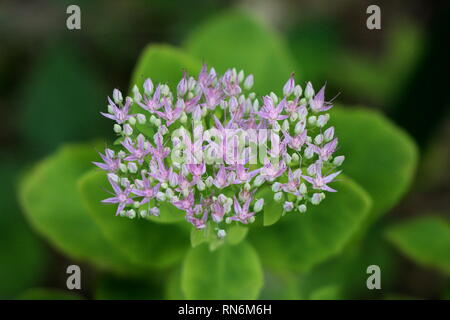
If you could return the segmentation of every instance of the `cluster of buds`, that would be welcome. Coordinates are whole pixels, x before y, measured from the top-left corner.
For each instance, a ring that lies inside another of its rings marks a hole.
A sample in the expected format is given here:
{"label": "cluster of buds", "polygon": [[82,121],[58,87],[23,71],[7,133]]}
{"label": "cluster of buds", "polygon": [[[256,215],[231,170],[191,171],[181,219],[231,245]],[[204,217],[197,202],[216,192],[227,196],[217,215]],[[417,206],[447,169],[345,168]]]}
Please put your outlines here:
{"label": "cluster of buds", "polygon": [[255,222],[255,215],[264,209],[264,198],[258,197],[263,189],[273,193],[273,200],[279,203],[281,212],[306,212],[308,205],[318,205],[325,197],[325,192],[337,192],[328,185],[342,172],[337,170],[344,160],[344,156],[333,156],[338,144],[333,127],[326,127],[330,117],[327,111],[333,106],[324,99],[324,86],[316,94],[310,82],[303,88],[296,84],[293,73],[284,86],[282,96],[278,96],[273,92],[260,99],[251,91],[254,79],[252,75],[245,76],[243,71],[228,70],[221,76],[204,65],[197,79],[184,74],[175,91],[171,91],[167,84],[159,84],[155,87],[151,79],[145,81],[141,90],[135,85],[133,89],[133,97],[124,98],[119,90],[114,89],[112,99],[108,98],[108,112],[101,115],[115,121],[114,132],[119,136],[115,145],[100,155],[103,161],[93,163],[107,172],[114,194],[103,202],[117,204],[117,215],[132,218],[146,218],[150,216],[159,216],[161,203],[168,203],[197,229],[212,228],[220,239],[226,235],[227,225],[234,223],[248,224]]}

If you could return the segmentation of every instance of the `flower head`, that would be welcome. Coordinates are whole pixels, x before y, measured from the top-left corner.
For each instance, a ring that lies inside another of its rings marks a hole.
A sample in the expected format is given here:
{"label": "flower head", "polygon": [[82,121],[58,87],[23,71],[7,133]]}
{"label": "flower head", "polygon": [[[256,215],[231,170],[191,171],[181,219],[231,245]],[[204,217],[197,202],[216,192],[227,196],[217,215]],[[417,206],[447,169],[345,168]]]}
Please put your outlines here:
{"label": "flower head", "polygon": [[[165,84],[154,84],[150,78],[145,80],[142,88],[133,87],[133,98],[123,97],[119,90],[114,90],[112,99],[108,98],[108,113],[101,114],[115,121],[114,130],[120,142],[115,145],[118,151],[108,148],[100,156],[103,162],[93,162],[96,166],[106,171],[115,196],[102,201],[118,205],[116,214],[122,213],[129,218],[146,218],[160,215],[161,204],[167,203],[182,211],[187,222],[197,229],[212,229],[211,233],[220,238],[226,237],[229,224],[250,224],[265,212],[263,199],[258,191],[273,191],[272,197],[281,212],[306,212],[309,204],[318,205],[325,197],[325,192],[336,192],[329,186],[340,173],[337,169],[345,159],[344,155],[334,156],[338,143],[334,127],[327,127],[330,115],[325,112],[332,107],[325,99],[325,86],[316,95],[310,82],[306,84],[304,92],[292,73],[282,89],[282,98],[272,92],[261,97],[250,91],[254,82],[254,77],[236,69],[229,69],[222,75],[204,65],[196,79],[184,72],[174,91]],[[141,107],[141,113],[135,115],[129,114],[133,101]]]}

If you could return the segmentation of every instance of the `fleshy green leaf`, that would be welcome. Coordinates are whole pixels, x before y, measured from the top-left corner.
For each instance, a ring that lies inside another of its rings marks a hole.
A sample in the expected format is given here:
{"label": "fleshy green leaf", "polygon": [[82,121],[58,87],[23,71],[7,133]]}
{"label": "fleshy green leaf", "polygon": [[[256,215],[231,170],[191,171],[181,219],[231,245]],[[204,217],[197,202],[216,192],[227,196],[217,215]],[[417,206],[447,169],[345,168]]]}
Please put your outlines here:
{"label": "fleshy green leaf", "polygon": [[[150,45],[145,48],[138,61],[131,78],[130,89],[136,84],[142,93],[142,84],[147,78],[151,78],[155,86],[159,83],[167,83],[174,91],[178,83],[182,78],[184,70],[190,75],[195,76],[199,73],[201,67],[201,63],[178,49],[167,45]],[[148,136],[152,136],[154,133],[153,127],[148,123],[144,125],[136,124],[137,128],[142,132]],[[133,113],[142,112],[142,109],[135,103],[132,108]]]}
{"label": "fleshy green leaf", "polygon": [[268,226],[272,225],[278,221],[281,218],[283,210],[282,205],[274,200],[274,193],[268,186],[264,186],[256,193],[255,198],[256,199],[264,198],[264,205],[262,214],[263,216],[263,225]]}
{"label": "fleshy green leaf", "polygon": [[167,282],[166,280],[165,293],[165,298],[169,300],[184,300],[185,298],[183,291],[182,293],[181,284],[181,268],[176,268],[178,269],[173,270],[171,274],[169,276]]}
{"label": "fleshy green leaf", "polygon": [[95,289],[95,299],[102,300],[147,300],[162,299],[162,291],[161,284],[157,281],[146,276],[142,276],[138,278],[132,277],[120,277],[108,274],[101,277],[99,280]]}
{"label": "fleshy green leaf", "polygon": [[229,226],[225,239],[219,239],[216,233],[211,226],[205,229],[199,229],[192,228],[191,233],[191,244],[193,248],[203,243],[210,243],[210,249],[215,249],[224,243],[228,243],[234,245],[239,243],[244,240],[248,232],[248,228],[237,223]]}
{"label": "fleshy green leaf", "polygon": [[450,224],[446,221],[440,218],[431,216],[425,216],[401,223],[391,227],[387,231],[387,238],[403,253],[413,260],[423,265],[435,268],[450,276]]}
{"label": "fleshy green leaf", "polygon": [[22,181],[19,192],[21,203],[28,219],[36,230],[49,240],[55,247],[72,258],[88,261],[100,267],[113,269],[119,271],[126,271],[129,264],[121,254],[105,239],[100,230],[83,206],[81,196],[76,187],[76,182],[79,176],[92,167],[91,160],[96,158],[95,148],[90,145],[71,145],[62,148],[56,153],[38,164]]}
{"label": "fleshy green leaf", "polygon": [[184,261],[181,277],[181,283],[182,289],[187,299],[256,299],[259,293],[263,283],[263,275],[259,258],[255,250],[247,242],[243,242],[236,246],[228,245],[224,245],[214,251],[208,250],[208,246],[204,245],[199,246],[190,250],[187,255]]}
{"label": "fleshy green leaf", "polygon": [[94,72],[98,69],[89,65],[88,61],[79,55],[76,48],[67,43],[62,43],[39,56],[36,66],[28,77],[24,91],[20,94],[22,106],[17,111],[21,112],[20,121],[28,153],[42,155],[55,150],[61,143],[69,141],[78,141],[82,139],[90,139],[108,131],[107,120],[102,120],[99,112],[106,107],[106,96],[108,92],[102,83],[102,79]]}
{"label": "fleshy green leaf", "polygon": [[340,290],[339,286],[333,285],[329,285],[331,286],[326,286],[318,289],[311,294],[309,298],[311,300],[336,300],[340,299]]}
{"label": "fleshy green leaf", "polygon": [[14,297],[25,289],[36,285],[43,278],[45,270],[46,251],[42,243],[27,224],[17,202],[15,180],[19,171],[16,163],[12,161],[7,161],[3,160],[0,165],[0,175],[2,179],[0,186],[0,193],[2,196],[0,203],[0,275],[4,275],[0,279],[0,299],[10,299]]}
{"label": "fleshy green leaf", "polygon": [[188,226],[185,222],[173,224],[158,224],[145,219],[131,219],[124,217],[115,216],[116,206],[101,203],[100,201],[110,196],[105,190],[111,189],[107,180],[106,173],[93,169],[81,177],[79,181],[79,186],[83,200],[92,217],[97,223],[107,239],[112,243],[129,259],[134,263],[146,267],[155,267],[162,268],[173,264],[181,260],[189,246],[189,232]]}
{"label": "fleshy green leaf", "polygon": [[264,264],[275,270],[284,271],[290,270],[297,271],[305,271],[331,257],[340,253],[361,225],[362,222],[366,217],[371,206],[371,200],[365,191],[354,182],[345,177],[345,180],[334,183],[334,188],[339,191],[335,193],[328,193],[326,198],[317,206],[309,205],[306,214],[293,213],[287,214],[275,224],[269,227],[253,229],[249,235],[251,241],[255,244]]}
{"label": "fleshy green leaf", "polygon": [[29,289],[20,295],[16,300],[82,300],[82,297],[81,297],[75,293],[69,291],[65,291],[57,289],[41,288],[32,288],[34,289]]}
{"label": "fleshy green leaf", "polygon": [[347,156],[342,167],[344,173],[352,178],[369,193],[373,201],[373,206],[370,219],[374,219],[391,208],[403,195],[408,190],[413,178],[417,163],[417,149],[410,137],[386,118],[377,112],[365,109],[349,109],[335,108],[331,113],[330,123],[336,127],[336,134],[339,138],[339,146],[336,155],[341,154]]}
{"label": "fleshy green leaf", "polygon": [[197,31],[191,34],[186,41],[186,47],[189,53],[206,62],[210,67],[214,67],[219,73],[223,73],[226,69],[235,67],[238,71],[243,68],[247,75],[251,73],[255,76],[254,90],[260,94],[267,94],[273,91],[280,91],[292,72],[296,69],[295,64],[286,47],[277,34],[260,22],[244,13],[232,11],[214,18],[199,27]]}

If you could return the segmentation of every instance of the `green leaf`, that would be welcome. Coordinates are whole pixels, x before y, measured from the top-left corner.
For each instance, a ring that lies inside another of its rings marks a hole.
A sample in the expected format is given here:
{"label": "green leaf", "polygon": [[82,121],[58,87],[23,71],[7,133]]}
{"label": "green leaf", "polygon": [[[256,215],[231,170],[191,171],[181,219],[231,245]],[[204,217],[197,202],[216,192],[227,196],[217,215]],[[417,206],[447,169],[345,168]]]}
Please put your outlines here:
{"label": "green leaf", "polygon": [[14,297],[25,289],[37,285],[44,275],[46,267],[45,261],[47,256],[47,253],[41,240],[35,235],[27,224],[17,202],[15,181],[19,171],[15,160],[7,160],[4,157],[0,165],[0,175],[2,179],[0,186],[0,193],[2,196],[2,201],[0,201],[0,266],[0,275],[4,275],[0,278],[0,299],[10,299]]}
{"label": "green leaf", "polygon": [[234,245],[238,244],[243,241],[246,237],[248,232],[248,228],[240,224],[234,224],[229,227],[227,234],[225,238],[225,239],[229,244]]}
{"label": "green leaf", "polygon": [[450,224],[446,221],[440,218],[431,216],[424,216],[407,221],[391,227],[387,231],[387,237],[400,251],[413,260],[420,264],[435,268],[450,276]]}
{"label": "green leaf", "polygon": [[204,229],[199,230],[194,228],[191,229],[191,243],[192,247],[196,247],[203,243],[208,243],[211,250],[215,250],[224,243],[228,243],[234,246],[244,240],[248,232],[248,228],[237,223],[228,227],[226,237],[223,239],[218,238],[217,234],[214,230],[213,225],[208,225],[208,227]]}
{"label": "green leaf", "polygon": [[281,272],[290,270],[295,271],[306,271],[321,262],[340,253],[358,230],[362,222],[366,217],[371,206],[371,199],[364,190],[346,177],[344,180],[335,182],[334,187],[339,192],[333,193],[328,193],[326,199],[318,206],[309,205],[306,214],[293,213],[287,214],[275,224],[269,227],[252,229],[249,235],[250,240],[256,247],[264,264],[273,269]]}
{"label": "green leaf", "polygon": [[[123,277],[107,274],[101,277],[98,282],[94,292],[95,299],[102,300],[149,300],[162,299],[162,287],[160,282],[153,278],[149,278],[149,275],[138,277]],[[155,277],[153,273],[151,277]]]}
{"label": "green leaf", "polygon": [[74,293],[69,291],[65,291],[57,289],[41,288],[32,288],[34,289],[29,289],[20,295],[16,300],[82,300],[82,297]]}
{"label": "green leaf", "polygon": [[366,109],[352,109],[334,108],[331,113],[330,123],[336,127],[336,135],[339,139],[339,145],[338,154],[344,154],[346,158],[342,168],[345,174],[351,177],[369,193],[373,201],[373,206],[370,219],[374,219],[389,210],[407,191],[412,181],[417,165],[417,150],[415,144],[407,134],[382,115],[377,112]]}
{"label": "green leaf", "polygon": [[27,153],[43,155],[53,151],[62,143],[69,141],[78,141],[82,139],[89,139],[108,132],[108,120],[102,120],[99,111],[106,109],[106,96],[108,92],[101,79],[95,72],[96,68],[89,65],[88,61],[80,55],[77,47],[67,43],[61,43],[45,51],[43,55],[39,55],[38,61],[28,77],[23,90],[20,94],[22,106],[18,109],[21,128],[27,147]]}
{"label": "green leaf", "polygon": [[177,268],[171,272],[165,286],[165,299],[172,300],[184,300],[185,298],[184,294],[181,288],[181,268]]}
{"label": "green leaf", "polygon": [[199,246],[190,250],[187,255],[184,261],[181,277],[181,287],[187,299],[256,299],[259,293],[263,283],[263,276],[260,262],[257,254],[251,245],[245,242],[243,242],[236,246],[224,245],[214,251],[210,251],[206,245]]}
{"label": "green leaf", "polygon": [[264,205],[262,215],[263,213],[263,226],[269,226],[275,223],[281,218],[283,211],[282,205],[274,200],[274,193],[269,186],[264,186],[259,189],[255,196],[255,200],[256,199],[264,198]]}
{"label": "green leaf", "polygon": [[308,299],[313,300],[339,300],[340,298],[340,290],[339,286],[333,285],[329,285],[331,286],[326,286],[318,289],[313,292]]}
{"label": "green leaf", "polygon": [[103,236],[100,230],[83,206],[81,197],[76,187],[76,182],[79,176],[92,167],[91,160],[96,157],[95,148],[89,145],[70,145],[62,148],[55,154],[40,162],[22,181],[19,192],[21,203],[28,219],[35,229],[45,237],[57,248],[74,259],[88,261],[100,267],[122,271],[127,270],[128,263]]}
{"label": "green leaf", "polygon": [[189,230],[188,225],[184,222],[173,224],[158,224],[145,219],[131,219],[115,215],[116,206],[101,203],[100,201],[110,196],[105,190],[111,189],[105,173],[94,169],[88,172],[79,179],[79,187],[83,200],[92,217],[97,223],[107,239],[117,247],[117,249],[135,264],[147,267],[163,268],[171,265],[181,260],[189,246]]}
{"label": "green leaf", "polygon": [[296,69],[294,61],[280,37],[268,27],[244,13],[232,11],[212,19],[199,27],[197,31],[191,34],[186,41],[186,47],[189,53],[206,62],[210,67],[214,67],[219,73],[223,73],[226,69],[235,67],[238,71],[242,69],[248,74],[252,73],[255,78],[254,91],[260,94],[267,94],[273,91],[280,91],[292,72]]}
{"label": "green leaf", "polygon": [[177,84],[181,80],[184,71],[193,76],[196,76],[199,72],[201,68],[201,63],[179,49],[166,45],[159,45],[151,44],[146,47],[141,55],[133,72],[130,85],[131,89],[135,85],[141,88],[146,78],[151,78],[155,85],[160,82],[168,84],[172,89],[176,89]]}
{"label": "green leaf", "polygon": [[[167,83],[174,91],[178,83],[182,78],[184,71],[193,76],[197,75],[201,68],[201,63],[178,49],[167,45],[149,45],[143,51],[133,72],[131,79],[130,88],[136,85],[142,92],[142,86],[146,78],[151,78],[154,84],[161,83]],[[144,125],[136,124],[136,128],[148,136],[152,136],[154,133],[153,127],[148,123]],[[132,107],[132,112],[142,112],[142,109],[136,103]]]}
{"label": "green leaf", "polygon": [[337,256],[313,268],[310,272],[300,275],[299,280],[299,287],[304,296],[309,297],[322,288],[331,287],[339,287],[339,299],[351,299],[356,297],[366,299],[373,299],[380,298],[380,292],[377,290],[367,290],[366,282],[368,275],[366,272],[368,266],[373,265],[378,265],[381,269],[383,273],[382,284],[383,291],[390,290],[395,282],[398,262],[395,253],[391,245],[384,240],[377,228],[371,228],[369,233],[358,244],[353,243],[347,246],[344,252]]}
{"label": "green leaf", "polygon": [[286,272],[285,269],[283,273],[272,272],[265,270],[264,275],[264,285],[261,292],[259,299],[264,300],[299,300],[305,298],[300,294],[299,285],[299,281],[297,275],[294,273]]}

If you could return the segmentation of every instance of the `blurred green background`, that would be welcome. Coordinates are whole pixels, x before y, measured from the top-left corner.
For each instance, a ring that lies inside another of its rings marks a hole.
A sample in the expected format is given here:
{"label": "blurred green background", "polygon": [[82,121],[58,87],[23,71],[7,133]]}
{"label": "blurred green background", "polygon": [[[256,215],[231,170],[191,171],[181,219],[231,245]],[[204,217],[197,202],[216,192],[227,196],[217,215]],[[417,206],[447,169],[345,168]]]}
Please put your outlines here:
{"label": "blurred green background", "polygon": [[[450,129],[448,86],[449,55],[450,7],[447,1],[399,1],[379,2],[382,15],[382,30],[366,29],[366,7],[375,2],[358,0],[326,1],[263,0],[233,1],[138,0],[134,1],[49,1],[0,1],[0,108],[3,122],[0,128],[0,178],[0,299],[52,296],[55,290],[66,290],[66,267],[71,264],[82,265],[84,286],[79,295],[88,298],[97,297],[104,297],[123,298],[123,291],[131,292],[127,298],[163,298],[157,291],[151,292],[146,289],[162,285],[152,278],[147,285],[136,279],[111,277],[81,262],[67,258],[35,233],[25,219],[17,195],[17,184],[33,163],[55,151],[66,142],[91,141],[96,138],[108,142],[112,136],[111,124],[98,114],[106,105],[106,97],[115,88],[128,89],[132,71],[141,52],[148,43],[165,43],[180,46],[189,34],[214,17],[235,8],[255,16],[280,34],[298,66],[297,77],[311,81],[317,86],[327,83],[328,98],[338,94],[338,104],[363,106],[379,110],[410,134],[419,146],[420,162],[411,190],[400,203],[370,229],[377,250],[368,251],[367,264],[377,264],[379,258],[387,261],[389,278],[377,298],[401,297],[432,298],[450,297],[448,276],[419,259],[415,262],[414,253],[405,254],[393,247],[377,231],[394,222],[402,222],[420,216],[438,216],[447,221],[450,217],[450,153],[448,145]],[[66,25],[68,4],[78,4],[81,9],[81,30],[67,30]],[[354,290],[351,299],[373,297],[373,292]],[[327,268],[324,264],[324,272],[317,271],[316,277],[327,277]],[[314,276],[305,281],[305,287],[314,283]],[[366,276],[365,270],[357,270],[363,280]],[[324,288],[321,298],[331,294]],[[39,292],[44,287],[54,291]]]}

